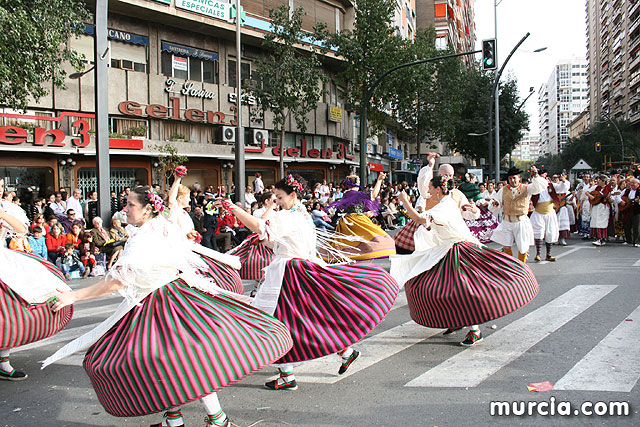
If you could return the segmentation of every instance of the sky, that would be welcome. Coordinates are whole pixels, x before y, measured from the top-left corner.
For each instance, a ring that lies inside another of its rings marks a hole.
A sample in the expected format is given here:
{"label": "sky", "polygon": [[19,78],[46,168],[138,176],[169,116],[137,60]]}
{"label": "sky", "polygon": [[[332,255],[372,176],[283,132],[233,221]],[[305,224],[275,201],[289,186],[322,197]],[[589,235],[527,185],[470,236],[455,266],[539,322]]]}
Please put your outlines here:
{"label": "sky", "polygon": [[[575,57],[584,58],[586,54],[586,0],[496,0],[497,5],[498,66],[501,66],[511,50],[527,32],[532,33],[514,54],[507,65],[502,78],[509,74],[517,79],[522,100],[528,95],[530,87],[534,87],[535,92],[529,99],[524,107],[530,116],[530,130],[539,135],[538,110],[538,100],[537,93],[542,84],[547,82],[556,64],[561,60]],[[475,0],[475,13],[477,49],[481,49],[481,40],[495,37],[494,14],[494,0]],[[547,47],[544,51],[536,53],[532,50]]]}

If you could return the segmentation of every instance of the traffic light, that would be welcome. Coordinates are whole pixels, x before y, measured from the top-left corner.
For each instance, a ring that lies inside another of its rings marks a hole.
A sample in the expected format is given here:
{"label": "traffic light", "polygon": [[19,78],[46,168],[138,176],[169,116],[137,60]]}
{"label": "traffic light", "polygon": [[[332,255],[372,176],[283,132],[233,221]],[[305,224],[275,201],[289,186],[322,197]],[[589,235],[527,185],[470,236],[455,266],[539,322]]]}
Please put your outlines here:
{"label": "traffic light", "polygon": [[601,152],[601,144],[600,142],[596,142],[595,145],[595,151],[597,152]]}
{"label": "traffic light", "polygon": [[493,70],[497,68],[496,47],[496,39],[488,39],[482,41],[482,47],[483,59],[482,64],[484,70]]}

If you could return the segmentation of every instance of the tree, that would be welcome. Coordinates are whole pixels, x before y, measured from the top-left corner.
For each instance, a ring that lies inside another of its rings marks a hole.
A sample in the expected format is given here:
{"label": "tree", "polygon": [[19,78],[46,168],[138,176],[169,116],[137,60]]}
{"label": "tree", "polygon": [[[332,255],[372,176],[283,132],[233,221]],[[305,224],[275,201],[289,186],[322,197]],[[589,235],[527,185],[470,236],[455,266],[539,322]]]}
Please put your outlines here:
{"label": "tree", "polygon": [[76,0],[5,0],[0,5],[0,44],[2,51],[0,58],[0,105],[4,105],[17,109],[26,109],[30,95],[36,100],[48,93],[48,89],[42,84],[50,80],[55,87],[64,88],[64,78],[66,74],[62,64],[69,62],[78,71],[83,68],[82,57],[70,48],[70,37],[83,34],[84,22],[90,20],[90,15],[84,7],[84,2]]}
{"label": "tree", "polygon": [[[371,99],[366,99],[367,90],[383,73],[397,65],[408,62],[406,43],[391,25],[395,11],[395,0],[358,0],[354,5],[355,14],[353,30],[344,30],[334,34],[325,34],[328,44],[343,61],[338,74],[345,84],[347,104],[358,112],[363,104],[367,104],[368,119],[370,128],[375,131],[381,129],[389,117],[388,104],[393,101],[394,94],[401,88],[394,75],[384,80],[376,89]],[[362,144],[361,149],[367,149]]]}
{"label": "tree", "polygon": [[[470,136],[469,133],[482,134],[488,131],[488,117],[490,97],[493,81],[492,74],[481,70],[478,65],[465,71],[462,81],[465,94],[461,115],[456,125],[455,138],[450,145],[454,149],[464,155],[477,160],[481,158],[488,159],[489,149],[489,143],[493,145],[494,141],[489,141],[488,137]],[[499,84],[500,124],[500,152],[501,158],[512,151],[521,139],[521,129],[528,129],[528,114],[517,106],[520,102],[517,89],[517,83],[515,79],[510,78]]]}
{"label": "tree", "polygon": [[262,111],[269,110],[274,114],[273,122],[275,131],[280,137],[280,176],[284,177],[284,152],[285,130],[287,116],[292,115],[300,132],[305,133],[308,120],[308,114],[316,109],[319,100],[324,91],[321,84],[325,79],[318,55],[320,48],[316,48],[314,44],[309,45],[309,51],[304,51],[299,48],[309,36],[302,28],[303,9],[299,8],[290,13],[289,5],[283,4],[277,9],[269,11],[271,22],[271,32],[265,35],[263,46],[270,54],[257,61],[252,77],[254,84],[249,90],[256,98],[258,104]]}
{"label": "tree", "polygon": [[179,155],[177,149],[172,144],[166,144],[162,145],[154,145],[150,148],[157,150],[159,152],[158,161],[159,165],[162,169],[163,182],[162,184],[164,189],[168,188],[169,180],[174,174],[175,168],[178,166],[183,165],[189,161],[188,157],[181,155]]}

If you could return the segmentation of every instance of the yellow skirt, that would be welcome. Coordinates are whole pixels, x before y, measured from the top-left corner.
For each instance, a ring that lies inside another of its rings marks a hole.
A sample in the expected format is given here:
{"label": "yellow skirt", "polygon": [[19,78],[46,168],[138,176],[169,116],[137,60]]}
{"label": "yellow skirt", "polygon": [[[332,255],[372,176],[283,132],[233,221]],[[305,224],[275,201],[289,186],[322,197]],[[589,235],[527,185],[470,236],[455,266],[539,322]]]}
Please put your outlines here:
{"label": "yellow skirt", "polygon": [[350,214],[341,218],[338,223],[336,228],[336,232],[349,236],[357,236],[363,239],[364,242],[351,241],[342,239],[335,239],[345,246],[336,245],[336,247],[347,254],[352,260],[365,260],[386,257],[390,255],[396,254],[395,244],[393,239],[383,230],[379,226],[375,225],[367,215],[361,214]]}

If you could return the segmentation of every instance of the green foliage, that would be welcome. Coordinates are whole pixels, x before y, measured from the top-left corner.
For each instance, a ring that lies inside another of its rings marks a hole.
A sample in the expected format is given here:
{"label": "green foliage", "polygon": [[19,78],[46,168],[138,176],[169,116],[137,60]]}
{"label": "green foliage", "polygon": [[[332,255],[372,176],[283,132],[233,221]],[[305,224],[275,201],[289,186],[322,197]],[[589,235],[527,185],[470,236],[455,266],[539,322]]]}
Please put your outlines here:
{"label": "green foliage", "polygon": [[[551,172],[556,173],[563,169],[570,170],[581,158],[596,170],[608,169],[611,162],[613,168],[624,168],[624,164],[630,164],[632,155],[637,162],[640,157],[640,136],[632,128],[629,122],[625,121],[613,120],[620,131],[620,135],[614,125],[606,119],[599,119],[590,130],[584,133],[577,138],[570,140],[559,155],[547,155],[538,159],[536,165],[544,164]],[[596,141],[601,143],[601,152],[595,152]],[[621,136],[625,151],[625,158],[622,162],[622,149]],[[606,156],[608,165],[603,164]]]}
{"label": "green foliage", "polygon": [[147,136],[147,127],[144,125],[139,125],[141,126],[137,126],[131,127],[126,131],[127,135],[134,136]]}
{"label": "green foliage", "polygon": [[355,5],[355,18],[353,30],[344,30],[335,34],[325,34],[327,43],[343,61],[339,76],[345,84],[346,91],[345,96],[348,104],[359,110],[363,102],[368,104],[368,118],[369,124],[374,131],[382,128],[388,119],[387,104],[393,102],[395,94],[401,87],[396,80],[389,78],[385,79],[374,92],[372,98],[364,100],[366,88],[371,87],[378,77],[388,70],[406,61],[409,57],[406,47],[406,42],[396,33],[396,29],[390,25],[395,11],[395,0],[358,0]]}
{"label": "green foliage", "polygon": [[163,145],[153,145],[149,148],[156,150],[161,154],[158,157],[158,162],[163,171],[164,184],[164,188],[167,188],[168,181],[173,175],[174,171],[177,166],[183,165],[189,161],[188,156],[179,155],[177,149],[171,144],[165,144]]}
{"label": "green foliage", "polygon": [[[490,97],[493,81],[493,73],[483,71],[478,67],[472,67],[464,72],[462,83],[463,104],[460,115],[455,126],[455,138],[450,145],[453,149],[470,158],[478,159],[483,158],[488,159],[489,149],[489,136],[469,136],[468,133],[477,133],[481,134],[488,131],[488,120]],[[500,124],[500,151],[501,157],[512,151],[521,139],[521,129],[528,129],[528,114],[519,107],[519,99],[516,79],[509,78],[499,84]]]}
{"label": "green foliage", "polygon": [[309,113],[315,110],[323,91],[321,84],[325,78],[317,52],[312,45],[307,53],[298,48],[309,35],[302,30],[302,18],[305,14],[303,8],[295,9],[290,17],[290,10],[287,4],[283,4],[277,9],[269,11],[271,21],[271,32],[265,35],[263,47],[270,53],[256,62],[252,77],[255,83],[248,91],[255,96],[259,106],[264,110],[271,110],[274,114],[273,123],[277,133],[283,133],[287,115],[291,114],[302,133],[306,132]]}
{"label": "green foliage", "polygon": [[83,69],[82,57],[72,50],[69,43],[71,38],[83,34],[84,22],[90,20],[90,14],[85,10],[83,0],[5,0],[0,3],[0,44],[2,51],[0,58],[0,105],[4,105],[17,109],[26,109],[30,96],[37,100],[49,92],[44,83],[51,81],[56,87],[64,88],[64,78],[66,74],[62,68],[63,64],[68,62],[78,71]]}

